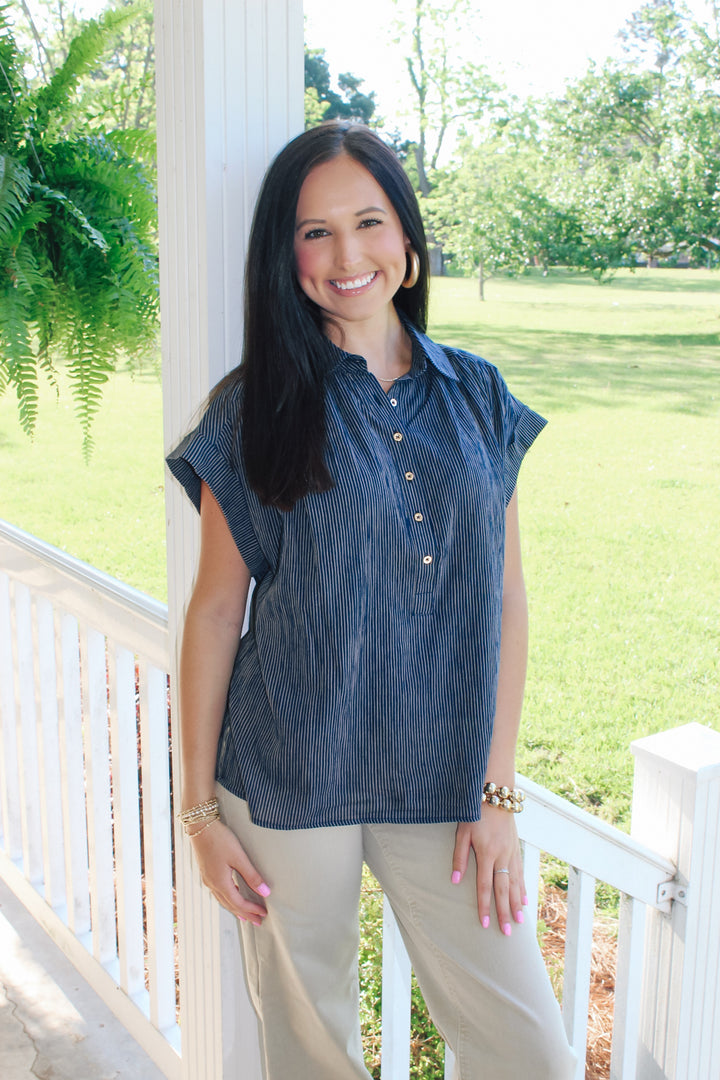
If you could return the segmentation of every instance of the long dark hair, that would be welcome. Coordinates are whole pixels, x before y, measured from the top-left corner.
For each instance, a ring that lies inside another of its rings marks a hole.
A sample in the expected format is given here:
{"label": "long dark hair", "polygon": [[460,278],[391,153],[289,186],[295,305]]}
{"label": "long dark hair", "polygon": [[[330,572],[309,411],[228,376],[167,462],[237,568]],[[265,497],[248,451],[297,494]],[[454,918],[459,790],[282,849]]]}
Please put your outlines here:
{"label": "long dark hair", "polygon": [[334,485],[325,461],[325,376],[334,359],[333,348],[323,332],[322,310],[303,293],[295,273],[294,238],[297,202],[304,180],[313,168],[345,153],[367,169],[390,199],[408,239],[420,258],[420,274],[413,288],[399,288],[393,303],[417,328],[426,329],[429,275],[427,248],[421,216],[412,186],[395,154],[370,129],[347,122],[328,122],[297,136],[278,154],[267,171],[255,209],[246,264],[244,338],[241,364],[217,387],[217,392],[242,384],[241,438],[247,481],[263,503],[288,511],[306,494],[327,490]]}

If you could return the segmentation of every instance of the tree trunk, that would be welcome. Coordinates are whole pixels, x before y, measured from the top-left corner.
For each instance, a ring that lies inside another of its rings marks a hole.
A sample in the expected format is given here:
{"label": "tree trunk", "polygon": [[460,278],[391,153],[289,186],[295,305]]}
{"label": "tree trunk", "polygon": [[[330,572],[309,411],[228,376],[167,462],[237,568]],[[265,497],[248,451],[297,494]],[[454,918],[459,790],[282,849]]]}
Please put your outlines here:
{"label": "tree trunk", "polygon": [[444,271],[443,250],[441,245],[431,242],[428,245],[428,252],[431,276],[444,276]]}
{"label": "tree trunk", "polygon": [[485,301],[484,286],[485,282],[484,265],[484,261],[480,259],[479,272],[478,278],[479,280],[479,297],[480,301]]}

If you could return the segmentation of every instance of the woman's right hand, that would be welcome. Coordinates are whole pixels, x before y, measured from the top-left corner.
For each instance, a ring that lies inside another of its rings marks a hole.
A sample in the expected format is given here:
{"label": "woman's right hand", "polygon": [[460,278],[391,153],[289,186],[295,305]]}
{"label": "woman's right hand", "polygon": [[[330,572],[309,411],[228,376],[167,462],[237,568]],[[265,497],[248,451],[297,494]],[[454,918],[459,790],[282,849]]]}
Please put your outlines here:
{"label": "woman's right hand", "polygon": [[[203,883],[212,893],[221,905],[238,918],[249,921],[259,927],[267,914],[267,910],[261,898],[270,896],[270,889],[249,859],[236,836],[228,827],[218,820],[190,837],[194,855]],[[238,874],[242,884],[246,886],[245,890],[238,886],[234,874]]]}

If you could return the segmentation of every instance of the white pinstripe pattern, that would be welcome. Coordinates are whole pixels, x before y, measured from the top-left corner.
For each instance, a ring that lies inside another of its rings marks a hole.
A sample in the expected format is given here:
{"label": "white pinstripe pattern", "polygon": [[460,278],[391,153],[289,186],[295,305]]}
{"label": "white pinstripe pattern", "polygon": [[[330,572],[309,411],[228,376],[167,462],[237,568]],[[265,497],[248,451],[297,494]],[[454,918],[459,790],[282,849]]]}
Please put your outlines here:
{"label": "white pinstripe pattern", "polygon": [[330,491],[305,497],[288,514],[261,505],[246,483],[233,438],[239,391],[215,400],[198,426],[167,459],[170,468],[198,507],[201,478],[211,486],[256,583],[250,629],[241,642],[232,677],[218,760],[218,781],[248,802],[256,825],[286,829],[358,823],[423,823],[478,819],[493,718],[499,654],[505,507],[513,492],[521,460],[546,422],[511,395],[497,369],[471,354],[438,346],[409,326],[414,341],[412,370],[385,394],[362,360],[339,351],[327,385],[327,461],[336,486]]}

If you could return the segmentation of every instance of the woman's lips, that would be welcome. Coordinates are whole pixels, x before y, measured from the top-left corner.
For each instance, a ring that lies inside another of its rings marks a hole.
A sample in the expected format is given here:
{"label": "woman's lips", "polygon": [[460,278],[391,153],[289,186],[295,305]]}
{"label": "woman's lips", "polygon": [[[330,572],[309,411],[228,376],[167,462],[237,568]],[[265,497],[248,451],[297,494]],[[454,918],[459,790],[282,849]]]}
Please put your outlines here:
{"label": "woman's lips", "polygon": [[369,273],[346,279],[331,279],[330,284],[338,293],[345,295],[352,293],[357,293],[369,287],[374,281],[378,274],[377,270]]}

